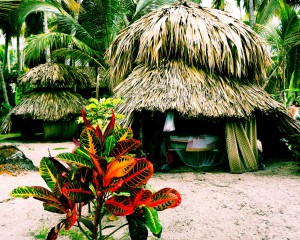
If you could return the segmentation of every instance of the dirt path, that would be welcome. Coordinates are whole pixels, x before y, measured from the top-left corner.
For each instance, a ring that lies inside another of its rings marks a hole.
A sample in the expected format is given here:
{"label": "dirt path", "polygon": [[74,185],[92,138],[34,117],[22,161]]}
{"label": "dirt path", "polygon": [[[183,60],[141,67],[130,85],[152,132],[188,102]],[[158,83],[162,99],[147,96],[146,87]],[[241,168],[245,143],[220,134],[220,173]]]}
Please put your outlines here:
{"label": "dirt path", "polygon": [[[300,175],[296,173],[299,167],[296,162],[280,162],[275,164],[267,162],[267,170],[252,173],[234,174],[223,172],[194,172],[156,173],[149,182],[156,191],[164,187],[171,187],[177,189],[182,194],[182,202],[179,207],[159,212],[160,219],[164,228],[161,240],[198,240],[202,239],[209,240],[229,239],[258,240],[266,239],[287,240],[295,240],[300,239]],[[43,211],[42,203],[33,199],[19,199],[7,200],[9,192],[16,187],[27,185],[31,186],[38,185],[45,186],[38,172],[30,172],[17,176],[0,175],[0,210],[1,214],[0,223],[0,239],[19,240],[25,240],[34,239],[31,233],[43,226],[50,227],[59,220],[61,216]],[[40,154],[33,157],[33,162],[37,165],[41,155],[47,155],[48,149],[40,145],[33,145],[35,152],[38,148]],[[30,154],[30,146],[18,146],[28,157]],[[61,151],[67,151],[73,144],[60,144]],[[50,145],[51,150],[59,146]]]}

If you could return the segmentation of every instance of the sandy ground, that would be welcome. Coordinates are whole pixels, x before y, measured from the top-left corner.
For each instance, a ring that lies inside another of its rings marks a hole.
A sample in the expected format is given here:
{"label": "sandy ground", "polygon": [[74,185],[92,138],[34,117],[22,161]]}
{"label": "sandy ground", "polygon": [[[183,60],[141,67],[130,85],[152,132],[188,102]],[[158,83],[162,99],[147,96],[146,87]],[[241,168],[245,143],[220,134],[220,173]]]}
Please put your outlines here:
{"label": "sandy ground", "polygon": [[[200,240],[221,239],[265,240],[269,239],[284,240],[295,240],[300,239],[300,175],[296,173],[299,166],[293,162],[285,162],[275,165],[269,162],[266,170],[252,173],[236,174],[231,174],[227,172],[205,172],[195,171],[171,173],[156,173],[149,182],[156,191],[164,187],[171,187],[177,189],[182,195],[182,204],[176,208],[159,212],[159,216],[164,228],[161,239],[168,240]],[[18,186],[32,186],[37,185],[46,186],[37,172],[25,172],[18,176],[0,175],[0,240],[25,240],[34,239],[33,234],[44,226],[50,228],[61,219],[61,215],[43,211],[42,203],[33,199],[10,199],[9,192]],[[37,143],[15,143],[37,167],[41,158],[50,154],[54,156],[61,152],[69,152],[73,147],[73,143],[49,143],[45,144]],[[153,239],[151,233],[149,239]]]}

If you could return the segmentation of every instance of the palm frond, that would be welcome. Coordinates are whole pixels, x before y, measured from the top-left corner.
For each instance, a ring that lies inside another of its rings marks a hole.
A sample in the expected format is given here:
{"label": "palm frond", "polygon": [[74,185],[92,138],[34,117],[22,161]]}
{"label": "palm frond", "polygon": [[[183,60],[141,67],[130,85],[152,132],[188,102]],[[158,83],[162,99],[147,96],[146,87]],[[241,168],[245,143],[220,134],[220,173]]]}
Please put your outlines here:
{"label": "palm frond", "polygon": [[69,34],[57,32],[48,32],[50,33],[45,33],[37,35],[34,35],[28,38],[28,42],[24,49],[26,60],[37,60],[41,58],[45,48],[47,47],[54,48],[54,49],[61,48],[67,48],[70,46],[72,46],[82,51],[88,55],[93,56],[97,56],[98,54],[97,52],[84,42],[83,42],[79,40],[75,37]]}
{"label": "palm frond", "polygon": [[[88,63],[94,62],[97,65],[103,68],[104,68],[105,64],[104,61],[101,61],[102,59],[97,52],[91,50],[91,52],[89,53],[84,52],[77,49],[65,48],[61,48],[51,52],[52,57],[56,58],[59,57],[70,58],[75,61],[76,66],[81,65],[79,66],[84,66]],[[91,53],[93,52],[94,54]]]}

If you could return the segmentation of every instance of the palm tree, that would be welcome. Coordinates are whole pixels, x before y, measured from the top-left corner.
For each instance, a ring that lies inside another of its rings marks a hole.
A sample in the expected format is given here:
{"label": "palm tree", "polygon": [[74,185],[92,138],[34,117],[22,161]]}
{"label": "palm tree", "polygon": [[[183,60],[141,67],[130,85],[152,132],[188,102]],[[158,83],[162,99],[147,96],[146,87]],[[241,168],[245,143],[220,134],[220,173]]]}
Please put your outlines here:
{"label": "palm tree", "polygon": [[3,94],[4,102],[8,105],[10,105],[7,92],[5,79],[4,77],[3,70],[8,62],[8,46],[11,36],[12,38],[13,32],[10,30],[14,29],[10,26],[9,21],[9,16],[10,12],[16,9],[19,5],[21,1],[22,0],[11,1],[13,0],[7,0],[5,1],[1,1],[0,4],[0,29],[4,31],[5,39],[5,43],[6,47],[5,48],[5,53],[1,63],[1,60],[0,63],[0,74],[1,88],[3,92]]}
{"label": "palm tree", "polygon": [[[271,48],[272,53],[274,62],[272,72],[278,74],[275,77],[277,91],[278,89],[281,93],[282,101],[286,101],[284,93],[285,89],[289,88],[290,82],[293,72],[295,73],[294,78],[296,75],[296,84],[298,80],[299,72],[298,67],[300,63],[299,53],[300,41],[299,31],[300,27],[300,21],[298,18],[296,10],[288,5],[282,1],[278,1],[279,6],[278,11],[278,15],[279,24],[276,24],[273,22],[268,23],[268,25],[259,27],[260,33],[264,37]],[[264,18],[262,17],[259,19],[264,23]]]}

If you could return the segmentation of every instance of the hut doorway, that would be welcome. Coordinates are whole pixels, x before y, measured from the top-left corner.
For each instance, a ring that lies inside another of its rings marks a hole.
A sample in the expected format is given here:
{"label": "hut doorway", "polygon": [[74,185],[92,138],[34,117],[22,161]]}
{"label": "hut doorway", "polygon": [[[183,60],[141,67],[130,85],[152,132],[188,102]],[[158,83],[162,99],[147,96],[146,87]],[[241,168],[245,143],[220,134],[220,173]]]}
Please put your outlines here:
{"label": "hut doorway", "polygon": [[174,128],[169,131],[164,128],[166,124],[168,113],[155,112],[144,110],[140,112],[135,112],[132,127],[135,137],[141,140],[142,143],[141,148],[142,152],[141,154],[145,156],[153,163],[156,168],[161,168],[161,166],[164,170],[166,165],[178,164],[178,161],[182,162],[187,165],[195,168],[220,165],[226,163],[227,155],[226,156],[225,133],[225,123],[221,122],[214,123],[206,120],[207,119],[190,119],[182,117],[176,112],[174,115]]}

